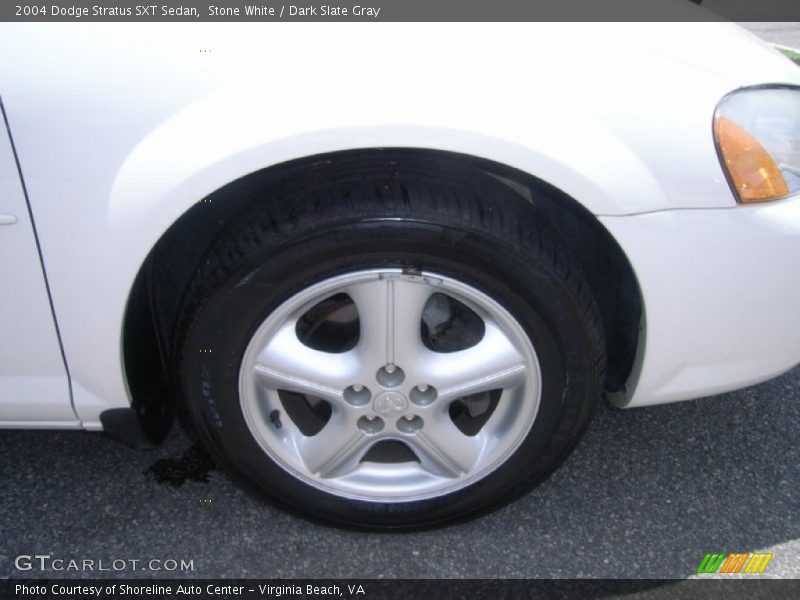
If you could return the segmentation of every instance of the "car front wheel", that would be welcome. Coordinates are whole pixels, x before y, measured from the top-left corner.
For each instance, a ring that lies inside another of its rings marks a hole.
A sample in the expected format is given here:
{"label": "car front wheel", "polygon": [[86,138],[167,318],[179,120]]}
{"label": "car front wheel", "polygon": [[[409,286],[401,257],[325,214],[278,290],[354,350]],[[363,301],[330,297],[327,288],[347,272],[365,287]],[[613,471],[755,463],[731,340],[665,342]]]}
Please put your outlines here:
{"label": "car front wheel", "polygon": [[515,498],[543,479],[569,452],[586,425],[601,388],[604,365],[602,334],[594,301],[567,251],[543,231],[531,207],[510,188],[484,174],[412,164],[362,167],[357,178],[334,169],[282,183],[232,221],[210,249],[187,294],[180,326],[178,372],[186,421],[223,465],[280,505],[315,518],[346,525],[387,528],[430,526],[478,514]]}

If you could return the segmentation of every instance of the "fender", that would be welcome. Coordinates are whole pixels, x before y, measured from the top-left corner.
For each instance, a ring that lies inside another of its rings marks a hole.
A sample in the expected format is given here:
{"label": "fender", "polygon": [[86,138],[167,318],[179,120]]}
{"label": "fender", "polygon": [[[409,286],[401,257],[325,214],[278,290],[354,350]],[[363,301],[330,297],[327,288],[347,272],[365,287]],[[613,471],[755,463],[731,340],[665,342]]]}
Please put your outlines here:
{"label": "fender", "polygon": [[[734,204],[710,137],[711,118],[718,99],[741,84],[786,80],[791,65],[766,67],[758,49],[718,68],[720,48],[708,49],[702,32],[687,26],[668,48],[652,49],[652,26],[594,28],[545,24],[381,24],[359,29],[357,24],[279,24],[148,27],[146,44],[137,26],[86,23],[78,31],[66,23],[31,28],[21,24],[2,26],[0,55],[15,57],[0,63],[4,99],[28,187],[71,378],[76,411],[85,428],[100,428],[100,412],[130,405],[122,363],[122,320],[132,283],[149,250],[182,213],[220,187],[251,172],[290,160],[332,151],[373,147],[413,147],[457,152],[496,161],[536,176],[576,199],[597,216],[617,216],[678,208],[721,207]],[[576,34],[585,42],[580,48],[564,42]],[[662,156],[662,149],[678,145],[685,151]],[[677,169],[685,174],[678,183],[670,176]],[[692,65],[680,54],[692,52]]]}

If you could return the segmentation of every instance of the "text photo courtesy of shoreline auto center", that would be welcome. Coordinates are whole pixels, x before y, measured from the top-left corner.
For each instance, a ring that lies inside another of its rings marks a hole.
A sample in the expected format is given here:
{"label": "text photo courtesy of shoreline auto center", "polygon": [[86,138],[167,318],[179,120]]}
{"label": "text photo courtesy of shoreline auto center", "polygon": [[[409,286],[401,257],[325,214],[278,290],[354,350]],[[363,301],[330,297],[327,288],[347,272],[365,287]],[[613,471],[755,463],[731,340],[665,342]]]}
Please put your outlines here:
{"label": "text photo courtesy of shoreline auto center", "polygon": [[127,0],[16,2],[0,8],[0,598],[402,598],[788,598],[800,595],[800,133],[800,6],[786,0],[642,0],[327,2],[171,0],[150,6]]}

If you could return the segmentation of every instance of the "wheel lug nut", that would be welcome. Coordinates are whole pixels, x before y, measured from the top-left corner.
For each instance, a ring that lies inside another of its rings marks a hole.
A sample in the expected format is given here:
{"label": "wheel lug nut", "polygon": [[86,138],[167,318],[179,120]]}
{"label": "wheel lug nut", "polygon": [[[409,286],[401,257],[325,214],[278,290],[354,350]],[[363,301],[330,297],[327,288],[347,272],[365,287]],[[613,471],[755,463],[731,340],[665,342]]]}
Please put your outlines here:
{"label": "wheel lug nut", "polygon": [[436,389],[431,386],[422,384],[415,387],[410,391],[409,398],[412,403],[418,406],[428,406],[436,400],[438,395]]}
{"label": "wheel lug nut", "polygon": [[363,416],[357,420],[357,424],[358,428],[367,435],[373,435],[379,433],[384,427],[384,421],[380,417],[368,418]]}
{"label": "wheel lug nut", "polygon": [[347,403],[353,406],[362,406],[367,404],[371,398],[371,394],[370,390],[360,385],[355,384],[355,385],[350,386],[343,391],[343,397]]}
{"label": "wheel lug nut", "polygon": [[405,434],[414,434],[423,427],[424,423],[423,419],[420,417],[415,415],[410,417],[406,416],[400,418],[396,423],[398,430]]}
{"label": "wheel lug nut", "polygon": [[405,375],[402,369],[392,364],[387,364],[387,365],[379,369],[376,374],[376,380],[383,388],[393,388],[402,384],[405,378]]}

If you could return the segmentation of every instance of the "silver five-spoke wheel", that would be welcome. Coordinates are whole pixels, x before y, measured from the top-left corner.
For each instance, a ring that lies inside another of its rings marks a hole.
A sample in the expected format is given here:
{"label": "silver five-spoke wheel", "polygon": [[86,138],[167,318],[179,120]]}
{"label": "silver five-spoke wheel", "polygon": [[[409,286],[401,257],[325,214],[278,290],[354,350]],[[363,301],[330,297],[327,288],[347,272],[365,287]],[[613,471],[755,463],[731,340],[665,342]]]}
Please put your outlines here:
{"label": "silver five-spoke wheel", "polygon": [[395,269],[361,271],[335,276],[307,288],[284,301],[256,330],[244,353],[239,376],[241,406],[249,429],[263,450],[282,468],[311,486],[343,497],[381,502],[414,501],[450,493],[488,475],[514,452],[529,433],[539,405],[541,375],[535,351],[521,325],[495,300],[465,283],[433,273],[410,273]]}
{"label": "silver five-spoke wheel", "polygon": [[604,382],[605,356],[602,323],[590,288],[571,249],[549,225],[539,196],[533,204],[503,180],[442,155],[422,158],[407,149],[335,154],[300,171],[246,181],[226,192],[252,194],[252,201],[225,228],[206,255],[186,293],[176,336],[179,360],[176,365],[184,419],[223,467],[280,506],[325,522],[369,528],[412,528],[438,525],[475,516],[518,498],[543,480],[566,458],[586,427]]}

